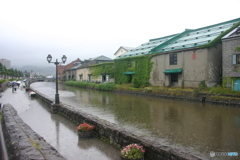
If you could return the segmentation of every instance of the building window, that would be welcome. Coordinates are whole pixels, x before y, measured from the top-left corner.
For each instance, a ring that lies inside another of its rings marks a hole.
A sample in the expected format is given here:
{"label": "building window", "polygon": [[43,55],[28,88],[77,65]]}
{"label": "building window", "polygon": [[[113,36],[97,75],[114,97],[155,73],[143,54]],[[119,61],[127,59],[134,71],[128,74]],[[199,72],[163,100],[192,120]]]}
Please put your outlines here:
{"label": "building window", "polygon": [[235,54],[233,56],[232,54],[232,59],[233,61],[232,60],[233,64],[240,64],[240,54]]}
{"label": "building window", "polygon": [[174,54],[170,54],[169,57],[170,61],[170,65],[177,65],[177,54],[176,53]]}
{"label": "building window", "polygon": [[132,66],[132,61],[128,61],[128,68],[131,68]]}
{"label": "building window", "polygon": [[79,76],[80,81],[83,81],[83,75],[81,73]]}
{"label": "building window", "polygon": [[91,82],[92,80],[92,74],[88,74],[88,81]]}

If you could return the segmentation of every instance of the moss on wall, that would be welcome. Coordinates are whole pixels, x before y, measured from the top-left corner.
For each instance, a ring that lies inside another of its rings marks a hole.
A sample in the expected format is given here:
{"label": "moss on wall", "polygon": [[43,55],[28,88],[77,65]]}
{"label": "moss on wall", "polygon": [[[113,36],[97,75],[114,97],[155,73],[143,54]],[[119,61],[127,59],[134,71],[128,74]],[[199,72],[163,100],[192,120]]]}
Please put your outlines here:
{"label": "moss on wall", "polygon": [[234,82],[239,79],[240,79],[240,77],[233,77],[225,76],[223,77],[222,78],[222,86],[225,88],[227,88],[227,84],[232,84],[232,82]]}
{"label": "moss on wall", "polygon": [[92,75],[94,78],[98,78],[100,75],[105,74],[105,75],[107,74],[111,77],[109,78],[114,78],[114,62],[105,62],[107,63],[102,63],[90,66],[90,70],[92,74]]}
{"label": "moss on wall", "polygon": [[222,86],[226,88],[228,83],[231,83],[231,77],[225,76],[223,77],[222,78]]}

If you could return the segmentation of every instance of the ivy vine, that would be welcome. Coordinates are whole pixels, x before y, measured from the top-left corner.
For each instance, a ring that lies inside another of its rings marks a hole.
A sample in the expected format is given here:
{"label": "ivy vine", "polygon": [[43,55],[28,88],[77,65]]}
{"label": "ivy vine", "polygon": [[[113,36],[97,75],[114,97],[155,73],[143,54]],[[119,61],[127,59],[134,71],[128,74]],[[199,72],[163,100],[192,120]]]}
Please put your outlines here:
{"label": "ivy vine", "polygon": [[153,55],[145,55],[141,56],[137,56],[125,58],[117,59],[115,59],[115,83],[118,84],[129,83],[129,79],[130,77],[129,75],[125,75],[124,72],[134,72],[134,74],[132,76],[132,81],[134,85],[136,88],[140,86],[147,85],[149,84],[150,73],[152,68],[153,62],[151,62],[151,59]]}
{"label": "ivy vine", "polygon": [[107,63],[102,63],[94,65],[91,65],[90,68],[92,75],[94,78],[98,78],[101,75],[105,75],[107,74],[111,77],[109,78],[114,78],[114,62],[105,62]]}
{"label": "ivy vine", "polygon": [[222,77],[222,85],[225,89],[227,86],[227,84],[232,84],[230,83],[234,82],[240,78],[240,77],[233,77],[226,76]]}

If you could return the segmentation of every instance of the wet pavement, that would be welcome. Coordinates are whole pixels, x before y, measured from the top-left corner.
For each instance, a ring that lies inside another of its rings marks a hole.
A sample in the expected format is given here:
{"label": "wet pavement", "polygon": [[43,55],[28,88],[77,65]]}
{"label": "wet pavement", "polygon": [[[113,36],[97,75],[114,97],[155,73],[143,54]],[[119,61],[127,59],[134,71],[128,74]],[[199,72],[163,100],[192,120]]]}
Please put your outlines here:
{"label": "wet pavement", "polygon": [[77,125],[73,123],[61,116],[56,114],[51,114],[46,104],[37,98],[31,97],[29,95],[25,90],[25,89],[20,87],[16,92],[12,93],[11,87],[5,91],[1,93],[0,103],[4,104],[9,103],[17,110],[18,114],[23,120],[27,124],[36,132],[42,136],[46,141],[59,151],[59,153],[67,159],[72,160],[120,160],[120,154],[119,150],[96,138],[90,139],[84,139],[78,140],[77,133],[75,129]]}

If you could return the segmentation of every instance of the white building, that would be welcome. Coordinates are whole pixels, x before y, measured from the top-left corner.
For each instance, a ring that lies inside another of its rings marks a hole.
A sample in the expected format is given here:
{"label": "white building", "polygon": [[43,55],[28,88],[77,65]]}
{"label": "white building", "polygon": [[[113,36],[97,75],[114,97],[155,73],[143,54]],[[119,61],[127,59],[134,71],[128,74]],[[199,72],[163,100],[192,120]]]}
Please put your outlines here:
{"label": "white building", "polygon": [[9,60],[5,59],[0,59],[0,63],[4,66],[7,68],[5,69],[10,69],[11,65],[11,62]]}
{"label": "white building", "polygon": [[124,54],[132,49],[135,49],[131,47],[126,47],[122,46],[113,54],[117,57],[118,57]]}

